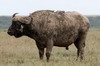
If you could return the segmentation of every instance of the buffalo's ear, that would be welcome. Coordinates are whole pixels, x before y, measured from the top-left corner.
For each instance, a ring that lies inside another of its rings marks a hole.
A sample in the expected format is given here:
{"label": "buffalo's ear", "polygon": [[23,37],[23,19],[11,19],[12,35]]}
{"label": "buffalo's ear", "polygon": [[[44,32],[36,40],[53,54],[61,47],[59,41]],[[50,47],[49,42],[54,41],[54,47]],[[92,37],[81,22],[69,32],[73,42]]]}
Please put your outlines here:
{"label": "buffalo's ear", "polygon": [[19,21],[24,24],[31,24],[29,23],[33,20],[32,19],[31,17],[21,17]]}

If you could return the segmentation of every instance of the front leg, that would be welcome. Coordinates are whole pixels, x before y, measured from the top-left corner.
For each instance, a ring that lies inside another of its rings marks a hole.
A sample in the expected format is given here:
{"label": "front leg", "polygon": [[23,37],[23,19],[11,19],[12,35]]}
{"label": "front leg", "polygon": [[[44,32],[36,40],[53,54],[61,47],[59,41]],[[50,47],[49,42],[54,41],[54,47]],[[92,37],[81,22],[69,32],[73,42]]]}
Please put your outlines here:
{"label": "front leg", "polygon": [[44,55],[44,46],[40,43],[36,41],[36,43],[39,53],[40,60],[42,60]]}
{"label": "front leg", "polygon": [[48,39],[46,48],[46,52],[47,62],[49,62],[50,55],[53,47],[53,40],[52,39]]}
{"label": "front leg", "polygon": [[44,55],[44,48],[40,48],[39,50],[39,54],[40,60],[42,60]]}

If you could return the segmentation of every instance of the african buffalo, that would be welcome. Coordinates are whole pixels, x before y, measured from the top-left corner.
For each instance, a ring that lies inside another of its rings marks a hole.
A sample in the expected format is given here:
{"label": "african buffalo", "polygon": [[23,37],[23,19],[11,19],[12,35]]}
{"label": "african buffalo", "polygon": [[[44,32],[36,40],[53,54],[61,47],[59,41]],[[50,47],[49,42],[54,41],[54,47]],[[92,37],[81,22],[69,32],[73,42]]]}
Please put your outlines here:
{"label": "african buffalo", "polygon": [[40,60],[41,59],[43,59],[44,52],[44,48],[46,48],[46,53],[47,61],[49,61],[50,56],[53,46],[65,47],[67,49],[69,48],[67,47],[73,43],[76,46],[77,50],[77,59],[79,56],[81,60],[83,59],[84,55],[84,50],[86,37],[89,27],[89,20],[84,16],[77,12],[70,12],[58,11],[54,12],[56,11],[46,10],[39,10],[41,11],[36,11],[32,13],[28,16],[14,16],[18,13],[15,13],[12,17],[12,24],[9,28],[8,30],[8,34],[11,36],[16,36],[14,37],[18,38],[22,36],[27,36],[35,40],[36,42],[37,47],[39,51]]}

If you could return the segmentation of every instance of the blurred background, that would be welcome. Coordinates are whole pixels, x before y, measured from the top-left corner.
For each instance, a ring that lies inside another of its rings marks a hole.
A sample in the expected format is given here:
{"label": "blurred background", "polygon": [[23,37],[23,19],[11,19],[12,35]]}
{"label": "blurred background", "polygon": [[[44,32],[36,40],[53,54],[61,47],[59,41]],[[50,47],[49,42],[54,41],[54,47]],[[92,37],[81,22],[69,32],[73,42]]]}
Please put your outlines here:
{"label": "blurred background", "polygon": [[69,11],[76,11],[82,14],[87,16],[89,18],[91,26],[91,28],[94,28],[99,29],[100,27],[100,7],[99,9],[100,3],[99,5],[100,1],[100,0],[0,0],[0,29],[6,29],[10,26],[11,22],[11,18],[12,14],[17,13],[19,13],[19,15],[28,15],[33,12],[39,10],[51,10],[58,11],[56,10]]}

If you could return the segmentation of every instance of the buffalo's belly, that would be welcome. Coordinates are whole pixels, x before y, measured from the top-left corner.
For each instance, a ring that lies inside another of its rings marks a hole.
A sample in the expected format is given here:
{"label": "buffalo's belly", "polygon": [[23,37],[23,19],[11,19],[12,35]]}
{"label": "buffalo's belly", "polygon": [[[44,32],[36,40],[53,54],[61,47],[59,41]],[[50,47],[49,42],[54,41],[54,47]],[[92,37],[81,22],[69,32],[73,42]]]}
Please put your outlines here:
{"label": "buffalo's belly", "polygon": [[72,44],[73,43],[75,42],[73,41],[69,41],[65,40],[67,41],[60,41],[54,42],[54,46],[62,47],[66,47]]}
{"label": "buffalo's belly", "polygon": [[65,34],[67,35],[62,35],[54,39],[54,46],[65,47],[69,46],[70,45],[75,42],[78,36],[78,33],[70,35]]}

